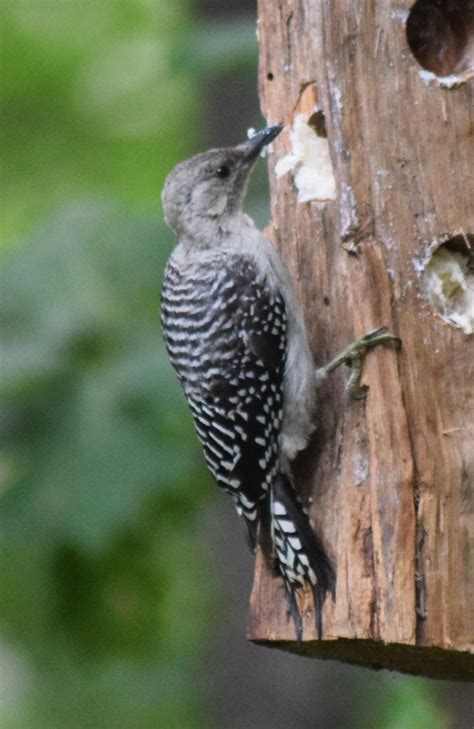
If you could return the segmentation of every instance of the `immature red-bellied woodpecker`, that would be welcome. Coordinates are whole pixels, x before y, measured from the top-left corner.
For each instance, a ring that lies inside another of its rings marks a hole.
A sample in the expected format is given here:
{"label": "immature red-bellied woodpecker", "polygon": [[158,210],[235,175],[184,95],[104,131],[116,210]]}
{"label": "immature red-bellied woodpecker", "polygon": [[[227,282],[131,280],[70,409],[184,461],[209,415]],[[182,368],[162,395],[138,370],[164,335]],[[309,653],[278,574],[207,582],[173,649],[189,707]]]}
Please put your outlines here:
{"label": "immature red-bellied woodpecker", "polygon": [[[253,551],[259,541],[283,579],[299,640],[302,636],[302,621],[295,593],[307,585],[313,590],[318,634],[322,634],[321,610],[326,594],[335,592],[335,572],[298,498],[292,482],[290,464],[298,452],[304,449],[314,428],[317,376],[303,320],[289,274],[278,254],[242,209],[250,172],[262,149],[280,133],[282,124],[265,129],[240,146],[211,150],[182,162],[168,175],[162,197],[166,221],[180,239],[165,269],[162,297],[162,323],[166,346],[193,415],[209,469],[220,486],[232,495]],[[368,339],[329,364],[328,372],[342,362],[358,362],[367,348],[383,342],[383,336]]]}

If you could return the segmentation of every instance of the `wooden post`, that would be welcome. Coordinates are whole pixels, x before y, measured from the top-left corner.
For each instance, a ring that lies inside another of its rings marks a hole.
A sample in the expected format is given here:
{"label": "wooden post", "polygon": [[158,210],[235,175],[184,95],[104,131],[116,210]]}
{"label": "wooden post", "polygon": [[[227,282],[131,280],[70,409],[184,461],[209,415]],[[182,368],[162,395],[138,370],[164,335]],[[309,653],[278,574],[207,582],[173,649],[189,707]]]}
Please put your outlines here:
{"label": "wooden post", "polygon": [[[317,430],[311,445],[295,465],[296,481],[302,496],[311,503],[311,516],[338,568],[336,603],[325,601],[323,641],[317,641],[311,600],[304,617],[304,641],[297,643],[281,584],[258,555],[251,605],[249,639],[304,654],[446,678],[467,678],[474,668],[472,652],[474,591],[469,513],[470,491],[474,482],[474,346],[469,333],[469,297],[473,296],[472,248],[474,244],[474,158],[472,66],[468,55],[474,46],[472,1],[458,2],[458,17],[438,17],[440,3],[420,0],[413,10],[408,0],[375,0],[366,4],[349,0],[259,0],[260,88],[262,110],[269,123],[286,122],[269,158],[273,220],[267,232],[290,269],[302,303],[316,363],[321,365],[366,331],[385,325],[404,340],[401,354],[381,347],[367,356],[363,380],[369,387],[366,401],[349,400],[343,389],[347,371],[336,374],[321,388]],[[310,132],[324,140],[324,118],[335,181],[335,195],[320,185],[308,190],[307,180],[315,163],[304,143]],[[279,169],[281,177],[275,175],[275,162],[286,157]]]}

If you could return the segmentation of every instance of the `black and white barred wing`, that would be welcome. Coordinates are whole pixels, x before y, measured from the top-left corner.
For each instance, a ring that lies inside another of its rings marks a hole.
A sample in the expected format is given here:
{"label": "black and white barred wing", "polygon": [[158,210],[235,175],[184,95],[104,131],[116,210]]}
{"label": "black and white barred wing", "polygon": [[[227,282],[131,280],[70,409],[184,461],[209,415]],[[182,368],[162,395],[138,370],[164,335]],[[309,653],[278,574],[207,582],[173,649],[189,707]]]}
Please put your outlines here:
{"label": "black and white barred wing", "polygon": [[233,496],[238,512],[242,517],[252,550],[256,545],[261,501],[267,493],[278,471],[278,444],[282,415],[283,377],[286,353],[286,310],[282,298],[270,290],[266,281],[259,278],[253,261],[241,256],[219,255],[210,259],[205,267],[177,266],[171,258],[166,271],[162,299],[162,322],[167,348],[192,411],[197,432],[202,443],[207,463],[218,484]]}

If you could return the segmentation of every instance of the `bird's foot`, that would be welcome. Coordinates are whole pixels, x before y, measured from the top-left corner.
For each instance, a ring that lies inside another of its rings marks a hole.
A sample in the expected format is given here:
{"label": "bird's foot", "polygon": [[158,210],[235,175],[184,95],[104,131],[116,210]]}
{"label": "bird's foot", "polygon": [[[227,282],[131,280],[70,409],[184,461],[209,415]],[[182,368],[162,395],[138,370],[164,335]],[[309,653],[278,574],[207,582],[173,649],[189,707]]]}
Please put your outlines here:
{"label": "bird's foot", "polygon": [[369,332],[346,348],[326,365],[317,372],[317,376],[320,380],[325,377],[343,364],[347,365],[351,368],[351,372],[347,385],[347,389],[351,397],[358,400],[364,399],[367,395],[368,386],[360,386],[360,381],[364,359],[366,355],[369,351],[377,346],[386,346],[393,345],[398,351],[401,347],[401,339],[391,334],[387,327],[381,327],[377,329]]}

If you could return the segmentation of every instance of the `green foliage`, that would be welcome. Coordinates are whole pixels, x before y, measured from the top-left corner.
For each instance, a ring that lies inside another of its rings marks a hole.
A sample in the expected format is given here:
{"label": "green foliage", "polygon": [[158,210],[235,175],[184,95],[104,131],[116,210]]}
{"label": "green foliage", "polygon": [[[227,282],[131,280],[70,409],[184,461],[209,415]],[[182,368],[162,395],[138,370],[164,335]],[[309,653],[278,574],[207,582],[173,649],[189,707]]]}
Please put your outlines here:
{"label": "green foliage", "polygon": [[117,195],[126,202],[148,208],[155,205],[165,174],[178,158],[190,152],[195,134],[191,121],[199,116],[199,83],[194,74],[175,62],[178,52],[189,39],[192,28],[188,2],[175,3],[146,0],[102,0],[98,2],[8,0],[0,4],[2,82],[0,100],[3,108],[1,130],[2,152],[3,244],[18,234],[29,230],[32,223],[50,211],[83,195],[85,190],[99,198],[105,195]]}
{"label": "green foliage", "polygon": [[374,729],[405,729],[412,727],[418,729],[451,729],[451,723],[441,710],[433,690],[428,681],[419,678],[403,677],[395,673],[391,674],[384,673],[376,675],[365,672],[357,679],[358,689],[357,694],[359,698],[358,718],[354,725],[363,729],[367,727]]}
{"label": "green foliage", "polygon": [[417,729],[448,729],[449,725],[447,719],[440,710],[432,691],[428,687],[427,683],[420,680],[407,678],[399,681],[397,687],[391,691],[382,703],[382,719],[380,723],[381,729],[404,729],[408,727],[417,727]]}
{"label": "green foliage", "polygon": [[257,51],[254,18],[216,23],[197,23],[192,14],[191,0],[177,3],[152,0],[103,0],[99,2],[6,0],[0,4],[0,66],[2,70],[0,85],[2,165],[2,231],[0,247],[9,245],[50,212],[87,194],[97,199],[112,196],[141,210],[154,211],[166,171],[192,151],[202,129],[200,93],[204,80],[214,79],[225,73],[255,78]]}
{"label": "green foliage", "polygon": [[[103,685],[104,695],[100,701],[87,701],[87,710],[79,713],[74,726],[158,726],[144,718],[130,719],[142,692],[149,694],[142,716],[163,715],[181,716],[177,702],[186,714],[197,700],[184,685],[191,658],[203,639],[211,587],[205,583],[206,570],[193,537],[193,515],[205,498],[207,479],[189,417],[164,351],[159,331],[158,287],[170,239],[158,219],[126,216],[117,205],[83,201],[52,217],[29,243],[5,256],[0,274],[0,337],[3,345],[1,388],[4,439],[0,463],[3,479],[0,507],[2,545],[0,614],[11,638],[30,652],[42,690],[35,696],[48,715],[46,726],[73,726],[67,714],[72,703]],[[115,704],[116,723],[99,715]],[[168,718],[161,726],[199,726],[196,722],[176,724]],[[137,694],[129,695],[132,683],[137,682]],[[61,696],[54,689],[61,677]]]}

